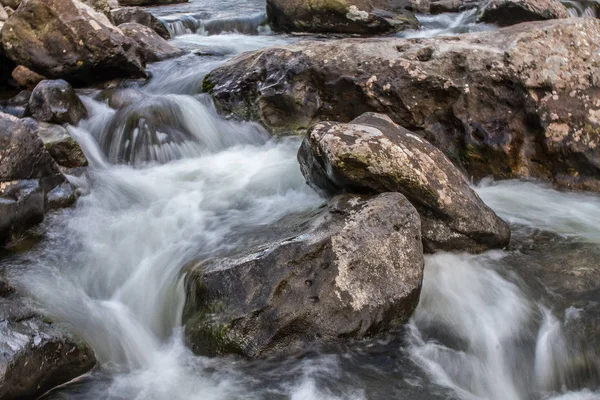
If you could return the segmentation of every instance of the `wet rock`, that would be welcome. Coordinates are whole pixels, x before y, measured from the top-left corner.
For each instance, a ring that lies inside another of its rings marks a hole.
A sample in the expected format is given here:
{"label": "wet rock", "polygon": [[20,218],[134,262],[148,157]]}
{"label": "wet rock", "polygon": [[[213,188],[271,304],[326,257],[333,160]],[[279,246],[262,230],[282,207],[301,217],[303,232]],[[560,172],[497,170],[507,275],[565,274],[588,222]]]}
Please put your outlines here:
{"label": "wet rock", "polygon": [[487,0],[481,8],[479,19],[482,22],[493,23],[502,26],[512,25],[524,22],[545,20],[563,18],[567,18],[570,16],[567,8],[558,0]]}
{"label": "wet rock", "polygon": [[47,320],[31,306],[29,301],[18,293],[3,276],[5,271],[0,270],[0,336],[4,340],[0,340],[0,398],[8,400],[17,399],[36,398],[55,386],[65,383],[89,371],[95,364],[95,358],[92,349],[70,334],[63,328]]}
{"label": "wet rock", "polygon": [[137,7],[122,7],[117,9],[112,10],[111,14],[114,24],[118,26],[125,23],[134,22],[146,26],[150,28],[165,40],[172,38],[165,24],[155,17],[149,12]]}
{"label": "wet rock", "polygon": [[190,269],[186,280],[188,297],[184,319],[187,338],[193,350],[203,354],[240,353],[251,358],[298,350],[320,342],[330,342],[364,338],[403,324],[410,318],[418,301],[422,281],[423,263],[419,216],[413,206],[400,193],[385,193],[374,197],[344,195],[333,198],[328,207],[306,222],[297,236],[260,248],[245,257],[206,261]]}
{"label": "wet rock", "polygon": [[[552,180],[556,185],[589,190],[600,190],[600,147],[595,145],[600,123],[599,83],[600,69],[600,20],[569,18],[521,24],[491,32],[425,39],[363,38],[328,41],[306,41],[245,54],[214,70],[204,80],[204,91],[212,94],[221,112],[241,118],[259,121],[274,134],[303,133],[316,122],[329,120],[347,122],[368,111],[386,113],[398,124],[422,136],[442,151],[475,181],[490,175],[497,179],[531,177]],[[430,58],[420,57],[426,48]]]}
{"label": "wet rock", "polygon": [[174,47],[150,28],[140,24],[131,22],[119,25],[119,29],[121,29],[124,35],[136,41],[140,46],[144,55],[144,59],[148,62],[154,62],[176,57],[180,56],[186,53],[184,50]]}
{"label": "wet rock", "polygon": [[464,177],[444,154],[426,141],[394,123],[386,115],[366,113],[347,124],[331,122],[319,123],[311,130],[301,146],[298,157],[303,175],[314,189],[327,196],[332,196],[343,192],[366,193],[399,192],[406,196],[420,213],[424,248],[429,252],[443,251],[480,252],[494,248],[502,248],[508,245],[510,238],[510,229],[479,197],[469,186]]}
{"label": "wet rock", "polygon": [[408,10],[412,8],[410,1],[399,1],[377,0],[373,1],[359,0],[350,1],[342,0],[329,1],[325,0],[317,2],[305,0],[267,0],[267,14],[270,25],[277,30],[287,32],[344,33],[349,34],[374,34],[396,32],[408,29],[416,29],[419,25],[413,13]]}
{"label": "wet rock", "polygon": [[33,91],[29,103],[29,108],[33,117],[40,121],[61,124],[66,124],[77,125],[80,120],[87,117],[87,110],[69,83],[63,80],[44,80],[37,85]]}
{"label": "wet rock", "polygon": [[43,143],[45,148],[59,166],[66,168],[75,168],[87,166],[88,162],[80,146],[63,126],[36,121],[30,117],[23,121],[26,123],[29,129],[36,133]]}
{"label": "wet rock", "polygon": [[23,118],[29,114],[29,102],[32,92],[29,90],[23,90],[14,97],[4,101],[0,101],[0,110],[8,114],[10,114],[19,118]]}
{"label": "wet rock", "polygon": [[139,46],[131,39],[127,37],[108,20],[106,16],[75,0],[27,0],[5,23],[2,36],[2,46],[7,56],[15,62],[49,78],[63,78],[74,84],[85,84],[104,81],[115,78],[134,77],[132,78],[146,77],[143,60],[140,55]]}
{"label": "wet rock", "polygon": [[16,82],[19,87],[27,88],[32,89],[40,82],[46,78],[43,76],[32,71],[25,66],[19,65],[13,71],[11,75]]}
{"label": "wet rock", "polygon": [[0,113],[0,245],[20,235],[28,229],[43,220],[46,209],[46,194],[56,187],[67,182],[65,178],[60,172],[59,168],[45,148],[42,142],[27,126],[22,120],[7,114]]}

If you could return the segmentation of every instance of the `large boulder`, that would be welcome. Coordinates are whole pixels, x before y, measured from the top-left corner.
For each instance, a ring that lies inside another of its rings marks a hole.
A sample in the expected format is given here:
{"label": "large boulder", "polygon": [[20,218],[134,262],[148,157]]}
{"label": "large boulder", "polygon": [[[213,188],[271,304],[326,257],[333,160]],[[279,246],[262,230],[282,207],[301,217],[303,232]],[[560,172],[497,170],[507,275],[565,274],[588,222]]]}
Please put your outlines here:
{"label": "large boulder", "polygon": [[221,111],[245,119],[255,119],[276,134],[303,133],[317,122],[327,120],[347,122],[368,111],[386,113],[398,124],[424,137],[468,172],[468,177],[476,180],[488,176],[499,178],[535,177],[552,180],[562,186],[600,191],[600,147],[595,145],[600,125],[600,105],[598,101],[600,78],[600,20],[569,18],[548,21],[524,23],[495,31],[458,36],[408,40],[395,38],[348,39],[332,41],[306,41],[245,54],[214,70],[205,78],[203,88],[212,95]]}
{"label": "large boulder", "polygon": [[302,172],[314,189],[327,196],[333,196],[344,192],[363,193],[399,192],[406,196],[419,212],[421,218],[422,236],[425,249],[429,252],[442,251],[458,251],[479,252],[494,248],[502,248],[508,245],[510,238],[510,229],[479,197],[470,187],[461,173],[444,154],[429,143],[396,124],[386,115],[366,113],[347,124],[328,122],[317,124],[304,140],[298,154]]}
{"label": "large boulder", "polygon": [[180,56],[186,53],[185,51],[173,46],[155,32],[155,31],[148,27],[134,22],[131,22],[118,25],[124,35],[133,39],[139,44],[144,55],[144,59],[148,62],[154,62],[176,57]]}
{"label": "large boulder", "polygon": [[61,174],[58,166],[44,147],[43,143],[27,126],[22,120],[8,114],[0,113],[0,245],[22,234],[29,228],[43,220],[45,212],[51,208],[48,203],[47,194],[58,195],[55,189],[60,188],[59,192],[65,197],[61,204],[72,204],[74,197],[73,191],[63,185],[67,183],[65,177]]}
{"label": "large boulder", "polygon": [[373,197],[342,195],[332,199],[328,207],[318,214],[292,237],[257,249],[255,253],[246,256],[206,261],[190,269],[186,281],[188,300],[184,314],[185,332],[192,349],[201,354],[239,353],[251,357],[257,357],[298,350],[319,343],[362,338],[399,326],[410,318],[418,302],[422,280],[424,260],[421,242],[419,217],[413,206],[400,193],[385,193]]}
{"label": "large boulder", "polygon": [[349,34],[372,34],[396,32],[408,29],[418,28],[418,22],[413,13],[408,10],[411,6],[411,1],[373,0],[319,0],[315,1],[307,0],[267,0],[267,14],[270,25],[277,30],[287,32],[344,33]]}
{"label": "large boulder", "polygon": [[512,25],[524,22],[545,20],[563,18],[568,18],[570,15],[567,8],[558,0],[487,0],[482,6],[480,12],[479,21],[484,22],[493,23],[502,26]]}
{"label": "large boulder", "polygon": [[40,121],[61,124],[66,124],[77,125],[79,121],[87,117],[87,110],[69,83],[63,80],[43,80],[34,88],[29,101],[29,110],[32,116]]}
{"label": "large boulder", "polygon": [[141,8],[135,7],[121,7],[111,11],[111,16],[115,25],[120,25],[125,23],[134,22],[149,27],[165,40],[172,38],[165,24],[149,12]]}
{"label": "large boulder", "polygon": [[37,398],[53,387],[67,382],[91,370],[95,364],[95,356],[90,347],[69,333],[62,327],[56,325],[43,316],[31,305],[29,300],[21,296],[5,278],[4,271],[0,269],[0,338],[0,397],[4,400]]}
{"label": "large boulder", "polygon": [[146,76],[143,59],[138,44],[123,34],[119,29],[113,26],[106,16],[75,0],[24,0],[22,4],[6,22],[2,30],[2,46],[7,56],[17,63],[49,78],[64,78],[75,84],[84,84],[117,78],[130,77],[138,78]]}

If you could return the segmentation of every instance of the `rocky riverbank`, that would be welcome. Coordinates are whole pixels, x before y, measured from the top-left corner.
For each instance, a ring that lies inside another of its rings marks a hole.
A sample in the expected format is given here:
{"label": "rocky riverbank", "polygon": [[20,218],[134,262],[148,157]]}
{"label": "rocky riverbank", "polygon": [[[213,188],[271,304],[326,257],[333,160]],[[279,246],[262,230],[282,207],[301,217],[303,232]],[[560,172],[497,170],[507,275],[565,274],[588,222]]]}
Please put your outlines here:
{"label": "rocky riverbank", "polygon": [[[54,0],[1,0],[6,7],[0,7],[0,88],[17,95],[0,97],[0,246],[14,246],[51,212],[74,205],[80,193],[71,176],[84,173],[89,161],[71,134],[74,127],[94,114],[88,105],[97,101],[110,110],[100,137],[95,137],[107,163],[141,164],[171,161],[190,147],[202,154],[228,145],[252,142],[224,136],[240,130],[258,141],[268,141],[264,129],[235,121],[257,122],[276,138],[301,134],[304,138],[298,153],[298,165],[309,186],[323,197],[324,207],[291,218],[283,233],[245,244],[231,254],[186,259],[182,288],[188,296],[182,313],[186,342],[195,353],[212,356],[233,353],[254,358],[304,351],[317,344],[340,344],[401,330],[419,305],[426,253],[478,253],[510,246],[510,226],[482,201],[470,184],[483,178],[536,178],[565,188],[600,191],[600,155],[597,150],[600,127],[600,22],[594,18],[570,18],[572,9],[555,0],[434,1],[266,1],[266,20],[275,31],[290,34],[294,42],[236,56],[204,76],[202,96],[210,95],[220,113],[233,120],[210,119],[210,137],[196,127],[189,114],[212,102],[206,97],[155,96],[145,91],[149,63],[180,57],[196,57],[170,43],[174,30],[146,10],[102,1]],[[0,355],[0,398],[35,397],[90,370],[96,363],[92,349],[61,325],[50,322],[8,278],[0,266],[0,334],[10,339]],[[419,28],[419,14],[476,9],[476,20],[509,28],[452,36],[415,39],[401,37]],[[242,19],[204,25],[256,35],[266,21],[262,14],[247,23]],[[147,0],[121,1],[123,5],[148,5]],[[196,56],[224,58],[210,49]],[[304,34],[321,35],[300,41]]]}

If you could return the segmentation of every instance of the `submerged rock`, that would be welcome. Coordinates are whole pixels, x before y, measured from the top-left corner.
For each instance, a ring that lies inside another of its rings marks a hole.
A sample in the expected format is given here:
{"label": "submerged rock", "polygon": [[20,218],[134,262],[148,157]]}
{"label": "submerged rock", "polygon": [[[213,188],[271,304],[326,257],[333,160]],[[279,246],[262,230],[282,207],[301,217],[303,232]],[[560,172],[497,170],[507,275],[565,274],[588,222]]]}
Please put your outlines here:
{"label": "submerged rock", "polygon": [[482,6],[480,12],[479,21],[484,22],[493,23],[502,26],[512,25],[524,22],[545,20],[563,18],[567,18],[570,16],[567,8],[558,0],[487,0]]}
{"label": "submerged rock", "polygon": [[[58,186],[67,183],[65,178],[60,172],[58,166],[44,147],[42,142],[27,126],[23,121],[7,114],[0,113],[0,245],[20,235],[28,229],[43,220],[46,209],[46,194]],[[74,196],[70,196],[70,203],[74,202]]]}
{"label": "submerged rock", "polygon": [[7,400],[39,397],[51,388],[67,382],[91,370],[95,364],[95,357],[91,348],[55,324],[47,320],[30,305],[27,299],[19,295],[4,277],[4,271],[0,269],[0,338],[0,398]]}
{"label": "submerged rock", "polygon": [[386,113],[397,123],[424,137],[477,180],[487,176],[498,178],[535,177],[549,179],[560,185],[574,188],[600,190],[600,147],[595,145],[600,123],[600,105],[597,101],[600,71],[600,20],[569,18],[547,21],[526,23],[503,29],[460,36],[409,40],[394,38],[349,39],[330,41],[307,41],[242,55],[209,73],[204,82],[204,89],[212,95],[221,111],[246,119],[258,120],[274,134],[303,133],[316,122],[327,120],[347,122],[368,111]]}
{"label": "submerged rock", "polygon": [[459,251],[478,252],[507,246],[510,239],[510,229],[479,197],[469,186],[460,172],[443,153],[424,140],[395,124],[386,115],[366,113],[347,124],[328,122],[316,124],[303,142],[298,155],[302,172],[311,186],[325,195],[330,196],[345,192],[364,193],[399,192],[406,196],[419,212],[421,217],[422,236],[425,249],[430,252],[441,251]]}
{"label": "submerged rock", "polygon": [[69,83],[63,80],[43,80],[33,90],[29,103],[29,109],[33,117],[40,121],[61,124],[66,124],[77,125],[79,121],[87,117],[87,110]]}
{"label": "submerged rock", "polygon": [[84,84],[108,80],[113,78],[136,77],[146,77],[143,60],[140,55],[139,46],[131,39],[127,37],[108,20],[106,16],[95,11],[90,7],[75,0],[26,0],[6,22],[2,30],[2,46],[7,56],[15,62],[49,78],[64,78],[75,84]]}
{"label": "submerged rock", "polygon": [[165,40],[172,38],[165,24],[162,22],[149,12],[137,7],[120,7],[122,8],[115,9],[110,12],[115,25],[118,26],[125,23],[134,22],[146,26],[150,28]]}
{"label": "submerged rock", "polygon": [[140,46],[144,55],[144,59],[148,62],[154,62],[176,57],[186,54],[184,50],[175,47],[170,44],[149,27],[133,22],[120,24],[119,27],[126,36],[131,38],[137,42]]}
{"label": "submerged rock", "polygon": [[267,12],[270,25],[277,30],[287,32],[307,32],[330,33],[363,34],[372,34],[396,32],[408,29],[416,29],[419,25],[417,19],[411,11],[411,5],[410,1],[366,0],[322,0],[318,1],[300,0],[267,0]]}
{"label": "submerged rock", "polygon": [[411,316],[418,302],[424,265],[419,217],[413,206],[400,193],[385,193],[374,197],[343,195],[333,198],[328,207],[312,219],[293,237],[256,250],[248,256],[202,262],[190,270],[187,277],[188,302],[184,314],[185,332],[192,349],[201,354],[241,353],[252,358],[303,349],[312,344],[364,338],[405,323]]}

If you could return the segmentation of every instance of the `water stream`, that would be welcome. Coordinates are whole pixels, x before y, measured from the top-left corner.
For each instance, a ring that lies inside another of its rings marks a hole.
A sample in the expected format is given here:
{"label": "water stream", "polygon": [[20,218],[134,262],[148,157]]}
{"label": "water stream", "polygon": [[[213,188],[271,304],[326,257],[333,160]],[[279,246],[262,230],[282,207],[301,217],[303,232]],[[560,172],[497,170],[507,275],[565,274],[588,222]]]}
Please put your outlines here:
{"label": "water stream", "polygon": [[[324,202],[306,186],[296,161],[299,138],[272,139],[256,124],[227,121],[218,116],[209,98],[199,94],[203,76],[233,55],[270,45],[291,42],[300,38],[273,34],[263,25],[262,1],[212,1],[150,9],[169,23],[175,45],[212,54],[204,57],[193,54],[150,66],[153,77],[149,83],[121,95],[123,106],[118,110],[111,109],[97,92],[83,98],[92,115],[71,132],[82,146],[91,163],[87,176],[70,177],[83,194],[76,207],[48,217],[43,240],[30,251],[7,260],[13,278],[38,300],[49,316],[68,325],[94,348],[100,364],[92,373],[46,395],[45,399],[178,400],[246,399],[301,400],[457,399],[472,400],[584,400],[600,398],[599,356],[600,286],[600,196],[559,192],[535,182],[488,182],[477,188],[483,200],[511,223],[514,235],[510,249],[481,255],[439,254],[427,258],[421,303],[405,332],[344,345],[320,347],[310,353],[292,357],[251,361],[233,357],[209,358],[195,356],[184,346],[180,320],[184,299],[182,270],[191,260],[235,252],[264,239],[286,223],[284,218],[316,209]],[[417,35],[424,36],[490,28],[473,25],[471,13],[431,17],[430,27]]]}

